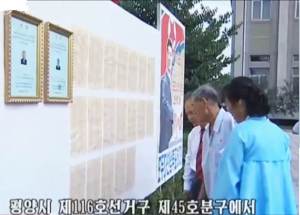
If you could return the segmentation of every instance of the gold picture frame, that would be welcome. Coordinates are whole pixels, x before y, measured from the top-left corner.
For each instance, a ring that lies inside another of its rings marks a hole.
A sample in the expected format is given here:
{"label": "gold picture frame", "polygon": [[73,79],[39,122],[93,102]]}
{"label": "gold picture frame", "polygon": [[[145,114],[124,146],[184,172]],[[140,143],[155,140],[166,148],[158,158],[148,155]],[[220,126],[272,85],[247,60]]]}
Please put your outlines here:
{"label": "gold picture frame", "polygon": [[42,101],[42,95],[43,89],[42,85],[43,77],[42,70],[43,72],[43,24],[42,20],[20,11],[13,10],[9,11],[6,11],[4,15],[4,74],[5,78],[4,91],[5,103],[37,103]]}
{"label": "gold picture frame", "polygon": [[[73,32],[72,32],[49,22],[44,23],[44,87],[44,103],[67,103],[72,102],[73,90]],[[57,63],[56,68],[53,68],[54,62],[53,58],[57,59]],[[60,56],[63,60],[62,61],[62,65],[60,65]],[[67,73],[64,77],[63,72]],[[65,55],[67,50],[67,58]],[[59,39],[52,39],[56,37]],[[62,71],[61,75],[58,73]],[[55,54],[51,53],[55,51]],[[56,88],[56,93],[54,89],[54,88]],[[61,47],[58,46],[61,45]]]}

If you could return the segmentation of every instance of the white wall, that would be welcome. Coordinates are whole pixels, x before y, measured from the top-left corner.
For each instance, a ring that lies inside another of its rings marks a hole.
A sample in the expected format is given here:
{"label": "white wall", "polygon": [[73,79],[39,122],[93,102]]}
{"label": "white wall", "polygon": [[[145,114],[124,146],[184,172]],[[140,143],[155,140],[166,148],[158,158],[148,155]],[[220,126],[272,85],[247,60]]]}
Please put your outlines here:
{"label": "white wall", "polygon": [[[0,170],[1,174],[0,181],[0,213],[8,213],[9,199],[16,198],[26,198],[30,197],[39,198],[50,197],[54,200],[65,195],[68,191],[69,187],[69,173],[68,164],[70,156],[69,125],[69,116],[68,105],[47,105],[41,104],[19,105],[4,105],[4,93],[0,95],[0,149]],[[0,22],[0,59],[4,58],[3,53],[3,22]],[[2,92],[4,92],[4,69],[3,60],[0,60],[0,67],[1,74],[0,79],[0,85],[2,88]]]}

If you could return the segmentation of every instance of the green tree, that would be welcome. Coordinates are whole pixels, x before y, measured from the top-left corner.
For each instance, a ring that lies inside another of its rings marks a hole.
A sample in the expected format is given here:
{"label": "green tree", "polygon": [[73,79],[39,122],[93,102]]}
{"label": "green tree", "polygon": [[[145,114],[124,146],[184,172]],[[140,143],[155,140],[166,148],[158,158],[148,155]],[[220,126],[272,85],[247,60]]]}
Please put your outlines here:
{"label": "green tree", "polygon": [[271,107],[271,113],[275,115],[277,114],[281,114],[288,115],[292,117],[296,117],[296,113],[299,113],[299,93],[297,92],[295,93],[293,88],[293,84],[289,81],[285,80],[285,84],[279,90],[277,89],[268,90],[267,95],[268,95],[269,103]]}
{"label": "green tree", "polygon": [[[220,72],[223,68],[235,61],[239,57],[233,56],[228,57],[223,54],[224,49],[229,45],[229,39],[237,33],[237,29],[240,25],[234,25],[229,28],[222,29],[225,24],[229,23],[232,13],[228,12],[216,17],[217,9],[211,9],[204,6],[200,0],[121,0],[121,6],[128,11],[150,25],[156,28],[157,18],[157,3],[161,2],[166,7],[185,25],[186,32],[185,67],[185,91],[190,91],[195,89],[200,85],[204,83],[213,83],[218,85],[227,83],[228,80],[230,80],[229,75],[224,75]],[[201,10],[194,10],[195,6]]]}

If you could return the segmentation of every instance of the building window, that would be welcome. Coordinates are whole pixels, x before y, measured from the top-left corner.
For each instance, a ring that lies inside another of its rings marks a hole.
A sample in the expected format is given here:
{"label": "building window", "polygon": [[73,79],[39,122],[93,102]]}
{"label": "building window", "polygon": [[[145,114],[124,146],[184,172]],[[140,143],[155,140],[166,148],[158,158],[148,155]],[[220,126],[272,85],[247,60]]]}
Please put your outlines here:
{"label": "building window", "polygon": [[295,96],[299,97],[299,69],[298,67],[294,67],[293,70],[292,76],[293,92]]}
{"label": "building window", "polygon": [[293,55],[292,60],[292,67],[295,67],[293,68],[298,67],[299,67],[299,55]]}
{"label": "building window", "polygon": [[252,18],[255,19],[260,19],[261,11],[261,2],[260,0],[256,1],[253,0],[252,5]]}
{"label": "building window", "polygon": [[299,19],[299,0],[296,0],[295,3],[296,4],[295,7],[295,18],[298,19]]}
{"label": "building window", "polygon": [[269,62],[270,60],[270,56],[268,55],[251,55],[250,58],[251,61],[254,62]]}
{"label": "building window", "polygon": [[269,68],[250,68],[250,77],[258,86],[260,88],[263,90],[267,90],[268,88],[268,80]]}
{"label": "building window", "polygon": [[252,0],[252,20],[259,20],[263,21],[266,20],[270,20],[271,16],[271,0]]}

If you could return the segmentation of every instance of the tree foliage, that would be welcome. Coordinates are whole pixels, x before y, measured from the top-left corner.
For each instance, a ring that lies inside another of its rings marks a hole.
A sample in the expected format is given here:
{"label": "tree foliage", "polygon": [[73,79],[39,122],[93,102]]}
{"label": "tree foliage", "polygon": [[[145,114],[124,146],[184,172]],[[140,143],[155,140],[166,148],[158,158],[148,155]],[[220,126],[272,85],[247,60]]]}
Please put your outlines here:
{"label": "tree foliage", "polygon": [[185,64],[185,91],[190,91],[195,89],[200,85],[206,83],[225,84],[229,79],[229,75],[223,75],[221,72],[222,69],[236,60],[237,56],[226,56],[222,53],[229,45],[230,38],[237,33],[237,29],[240,25],[236,26],[234,25],[229,28],[224,27],[224,25],[230,22],[232,13],[228,12],[219,16],[216,15],[218,9],[211,9],[204,6],[201,0],[123,0],[121,2],[121,6],[128,11],[150,25],[156,28],[157,18],[157,3],[161,2],[168,9],[185,25],[186,35]]}

